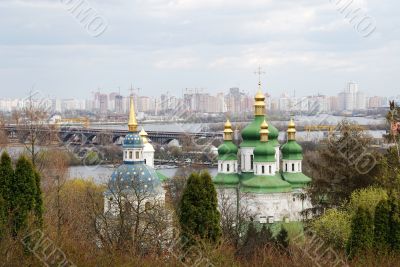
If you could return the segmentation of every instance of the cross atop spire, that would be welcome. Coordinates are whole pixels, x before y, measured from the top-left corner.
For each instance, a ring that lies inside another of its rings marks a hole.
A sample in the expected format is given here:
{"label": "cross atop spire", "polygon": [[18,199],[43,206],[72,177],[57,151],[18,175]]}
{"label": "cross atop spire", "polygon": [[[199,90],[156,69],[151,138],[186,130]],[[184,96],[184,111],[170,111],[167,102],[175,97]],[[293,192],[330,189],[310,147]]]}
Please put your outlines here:
{"label": "cross atop spire", "polygon": [[260,89],[261,87],[261,75],[266,74],[266,72],[262,70],[261,66],[259,65],[258,69],[256,70],[258,71],[253,72],[259,76],[259,82],[258,84]]}

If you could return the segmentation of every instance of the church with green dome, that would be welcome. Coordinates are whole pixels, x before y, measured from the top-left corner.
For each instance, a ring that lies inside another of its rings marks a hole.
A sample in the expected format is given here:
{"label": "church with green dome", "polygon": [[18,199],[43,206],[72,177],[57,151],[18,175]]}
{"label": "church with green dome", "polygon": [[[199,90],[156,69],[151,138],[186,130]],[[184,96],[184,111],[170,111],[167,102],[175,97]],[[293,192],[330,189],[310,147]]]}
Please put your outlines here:
{"label": "church with green dome", "polygon": [[288,126],[286,143],[282,144],[278,141],[279,131],[272,125],[267,123],[265,112],[265,96],[261,90],[261,86],[259,82],[259,89],[255,97],[254,112],[255,116],[252,122],[241,131],[242,141],[238,148],[234,143],[232,125],[229,119],[224,126],[224,140],[218,149],[218,174],[212,179],[218,191],[220,205],[224,203],[236,208],[237,206],[246,207],[255,221],[272,223],[277,222],[300,221],[302,211],[312,206],[309,199],[304,197],[306,188],[312,180],[302,173],[302,165],[303,153],[302,148],[296,141],[296,132],[294,120],[291,119]]}

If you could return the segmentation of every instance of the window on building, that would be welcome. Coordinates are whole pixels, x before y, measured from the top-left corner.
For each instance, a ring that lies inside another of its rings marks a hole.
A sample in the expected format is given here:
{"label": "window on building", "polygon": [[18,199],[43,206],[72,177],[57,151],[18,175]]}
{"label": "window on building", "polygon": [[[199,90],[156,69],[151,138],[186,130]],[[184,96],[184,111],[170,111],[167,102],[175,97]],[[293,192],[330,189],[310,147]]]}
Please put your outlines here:
{"label": "window on building", "polygon": [[266,173],[265,172],[265,166],[262,166],[262,174]]}
{"label": "window on building", "polygon": [[125,158],[126,160],[128,156],[128,155],[127,151],[124,152]]}
{"label": "window on building", "polygon": [[129,159],[132,159],[133,153],[132,155],[132,151],[129,151]]}
{"label": "window on building", "polygon": [[253,155],[250,156],[251,162],[251,167],[250,167],[252,171],[253,167],[253,163],[254,157]]}
{"label": "window on building", "polygon": [[295,171],[295,164],[293,162],[292,167],[292,171]]}
{"label": "window on building", "polygon": [[144,159],[144,163],[145,165],[147,161],[145,160],[147,159]]}
{"label": "window on building", "polygon": [[269,171],[270,175],[272,172],[272,168],[273,167],[269,166]]}
{"label": "window on building", "polygon": [[220,166],[220,170],[223,171],[223,164],[221,162]]}
{"label": "window on building", "polygon": [[227,172],[231,171],[230,170],[230,164],[227,164]]}
{"label": "window on building", "polygon": [[288,167],[286,162],[285,167],[285,171],[287,172],[288,171]]}
{"label": "window on building", "polygon": [[139,151],[136,151],[136,159],[139,159]]}

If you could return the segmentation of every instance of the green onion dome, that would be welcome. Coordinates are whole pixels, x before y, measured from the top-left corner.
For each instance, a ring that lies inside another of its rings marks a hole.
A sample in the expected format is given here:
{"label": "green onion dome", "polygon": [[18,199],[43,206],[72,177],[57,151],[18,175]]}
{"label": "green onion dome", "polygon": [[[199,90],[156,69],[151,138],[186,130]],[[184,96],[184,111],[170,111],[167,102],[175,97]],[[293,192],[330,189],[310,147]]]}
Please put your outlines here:
{"label": "green onion dome", "polygon": [[275,150],[273,146],[271,145],[269,141],[267,142],[262,142],[258,145],[255,148],[253,154],[254,152],[254,161],[257,162],[275,162]]}
{"label": "green onion dome", "polygon": [[218,159],[221,160],[237,160],[238,147],[231,141],[227,140],[225,140],[218,148]]}
{"label": "green onion dome", "polygon": [[[260,139],[260,135],[259,130],[260,132],[261,125],[265,119],[265,115],[259,115],[254,117],[256,118],[248,125],[243,129],[241,133],[243,141],[241,144],[241,147],[254,147],[258,144]],[[269,132],[268,137],[271,143],[271,145],[275,146],[279,145],[278,141],[277,140],[279,135],[279,131],[274,126],[269,124]]]}
{"label": "green onion dome", "polygon": [[282,152],[282,158],[285,160],[302,160],[303,158],[303,154],[302,147],[294,140],[288,140],[288,142],[282,146],[281,150]]}

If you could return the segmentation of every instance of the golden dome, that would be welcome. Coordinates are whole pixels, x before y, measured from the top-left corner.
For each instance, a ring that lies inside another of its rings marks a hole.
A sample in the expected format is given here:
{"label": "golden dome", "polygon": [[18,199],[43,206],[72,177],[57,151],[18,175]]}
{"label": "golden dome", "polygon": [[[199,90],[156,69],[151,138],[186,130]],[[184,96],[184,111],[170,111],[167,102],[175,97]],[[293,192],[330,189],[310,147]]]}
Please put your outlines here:
{"label": "golden dome", "polygon": [[265,100],[265,96],[261,90],[262,89],[259,89],[256,94],[255,96],[255,100],[258,101],[263,101]]}
{"label": "golden dome", "polygon": [[291,118],[288,125],[288,129],[287,131],[288,135],[288,139],[291,140],[295,140],[295,132],[296,134],[295,124],[293,118]]}
{"label": "golden dome", "polygon": [[231,130],[232,126],[232,125],[230,121],[229,120],[228,118],[224,126],[226,128],[224,129],[230,128]]}
{"label": "golden dome", "polygon": [[265,122],[265,118],[264,120],[260,126],[261,129],[259,133],[260,133],[260,141],[265,142],[269,141],[268,140],[268,133],[269,135],[268,125],[266,121]]}
{"label": "golden dome", "polygon": [[142,128],[139,134],[142,138],[144,144],[145,142],[145,144],[148,143],[148,137],[147,139],[148,135],[146,131],[145,131],[143,127]]}
{"label": "golden dome", "polygon": [[233,138],[233,134],[232,125],[229,120],[228,118],[224,126],[224,140],[232,140]]}
{"label": "golden dome", "polygon": [[267,120],[264,120],[260,127],[262,129],[268,129],[268,125],[266,121]]}

